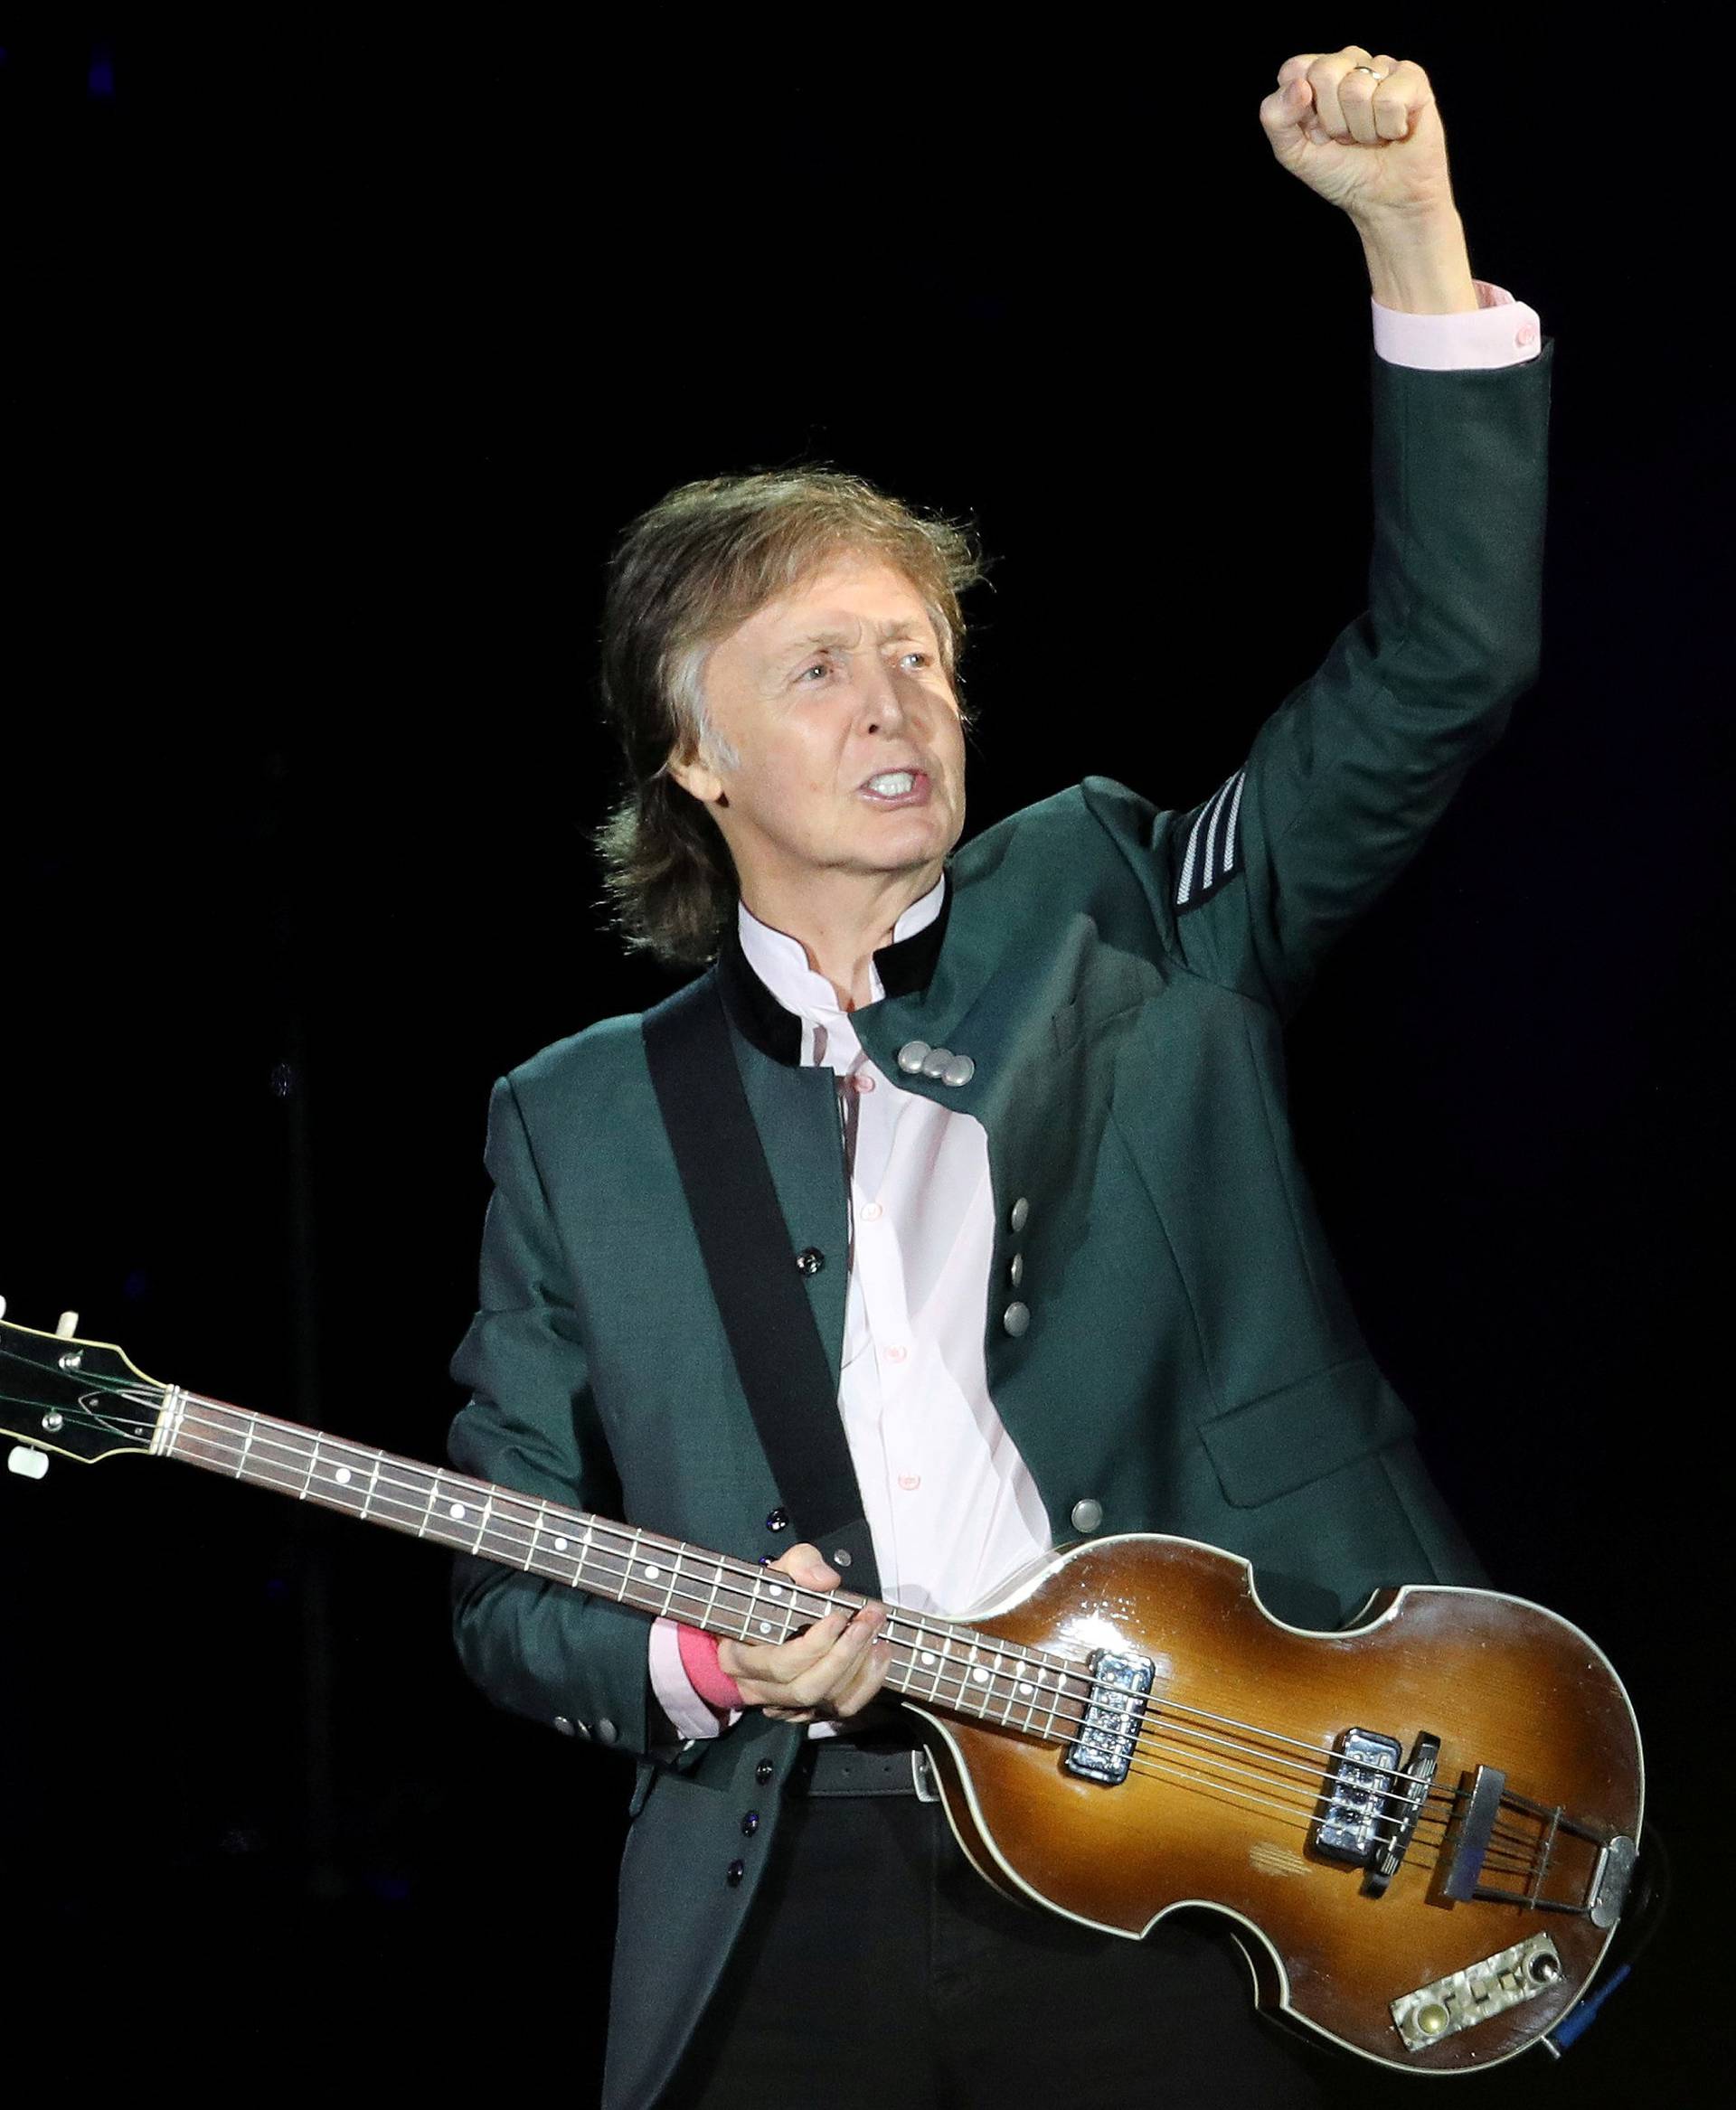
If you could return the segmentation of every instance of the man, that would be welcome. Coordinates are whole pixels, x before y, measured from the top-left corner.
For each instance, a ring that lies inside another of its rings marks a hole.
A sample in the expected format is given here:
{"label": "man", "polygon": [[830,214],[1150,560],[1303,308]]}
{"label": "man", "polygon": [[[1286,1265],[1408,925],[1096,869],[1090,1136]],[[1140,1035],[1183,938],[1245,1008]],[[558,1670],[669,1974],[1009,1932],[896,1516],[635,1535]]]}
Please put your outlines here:
{"label": "man", "polygon": [[[1223,1936],[1165,1920],[1137,1945],[1004,1902],[966,1867],[898,1743],[878,1603],[962,1612],[1051,1542],[1113,1531],[1170,1531],[1246,1555],[1274,1611],[1328,1625],[1382,1583],[1482,1578],[1416,1456],[1410,1418],[1368,1357],[1326,1248],[1284,1116],[1281,1032],[1330,942],[1409,859],[1535,673],[1550,353],[1531,311],[1472,279],[1429,80],[1417,65],[1350,48],[1287,61],[1260,118],[1279,163],[1353,216],[1369,262],[1374,306],[1375,542],[1369,607],[1259,734],[1244,768],[1179,815],[1096,778],[998,824],[961,851],[964,753],[955,674],[968,545],[852,478],[815,474],[713,480],[671,494],[623,538],[605,617],[605,685],[634,786],[607,839],[628,931],[668,958],[715,964],[693,991],[728,1024],[722,1056],[672,1103],[657,1051],[682,1004],[599,1025],[536,1056],[495,1088],[480,1313],[453,1366],[473,1396],[451,1434],[457,1466],[835,1588],[844,1557],[878,1578],[868,1609],[776,1642],[730,1642],[478,1561],[459,1563],[455,1627],[465,1665],[496,1702],[641,1756],[622,1880],[606,2094],[611,2110],[679,2104],[1079,2101],[1132,2087],[1177,2104],[1315,2102],[1318,2059],[1251,2016],[1247,1977]],[[848,1449],[856,1536],[827,1514],[823,1542],[782,1543],[803,1437],[768,1434],[764,1373],[729,1301],[773,1278],[800,1286]],[[742,1173],[676,1156],[682,1107],[722,1121],[737,1072],[778,1206],[734,1254],[705,1188]]]}

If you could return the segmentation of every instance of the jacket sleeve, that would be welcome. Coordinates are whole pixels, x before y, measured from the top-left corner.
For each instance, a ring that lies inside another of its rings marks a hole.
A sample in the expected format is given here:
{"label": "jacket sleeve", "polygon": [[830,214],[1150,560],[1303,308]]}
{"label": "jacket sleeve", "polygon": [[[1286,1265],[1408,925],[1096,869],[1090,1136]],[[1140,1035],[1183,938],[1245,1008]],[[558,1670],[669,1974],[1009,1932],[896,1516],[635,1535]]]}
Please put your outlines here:
{"label": "jacket sleeve", "polygon": [[1330,945],[1415,855],[1470,767],[1503,732],[1514,701],[1534,682],[1539,663],[1552,341],[1533,360],[1503,368],[1429,372],[1372,357],[1373,529],[1367,609],[1338,635],[1320,668],[1289,694],[1257,733],[1245,762],[1205,799],[1184,812],[1162,811],[1102,778],[1086,781],[1086,802],[1137,869],[1168,945],[1192,972],[1267,1003],[1287,1018],[1302,998]]}
{"label": "jacket sleeve", "polygon": [[[501,1079],[491,1098],[486,1159],[495,1185],[483,1231],[478,1312],[451,1363],[452,1375],[472,1396],[451,1427],[448,1452],[454,1467],[516,1491],[618,1517],[619,1488],[590,1391],[587,1357],[567,1267],[511,1079]],[[457,1648],[467,1672],[495,1704],[606,1745],[642,1754],[675,1738],[649,1692],[645,1617],[610,1600],[474,1557],[458,1556],[453,1572],[453,1612]]]}

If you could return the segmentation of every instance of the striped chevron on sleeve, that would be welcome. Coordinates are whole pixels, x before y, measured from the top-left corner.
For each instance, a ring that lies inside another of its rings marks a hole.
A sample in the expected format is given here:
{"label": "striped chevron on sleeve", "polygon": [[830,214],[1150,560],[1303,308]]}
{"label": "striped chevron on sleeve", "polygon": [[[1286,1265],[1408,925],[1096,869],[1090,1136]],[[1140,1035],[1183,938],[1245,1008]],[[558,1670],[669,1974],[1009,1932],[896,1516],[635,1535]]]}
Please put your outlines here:
{"label": "striped chevron on sleeve", "polygon": [[1198,906],[1238,871],[1238,821],[1246,768],[1236,771],[1202,807],[1189,833],[1176,897],[1178,910]]}

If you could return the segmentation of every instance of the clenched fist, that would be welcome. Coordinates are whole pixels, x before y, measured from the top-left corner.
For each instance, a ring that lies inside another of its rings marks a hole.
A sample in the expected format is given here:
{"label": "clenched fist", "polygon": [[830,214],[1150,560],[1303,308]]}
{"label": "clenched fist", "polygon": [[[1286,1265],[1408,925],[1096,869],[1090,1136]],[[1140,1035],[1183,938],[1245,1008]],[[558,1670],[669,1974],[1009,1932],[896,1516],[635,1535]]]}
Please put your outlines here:
{"label": "clenched fist", "polygon": [[1288,59],[1278,71],[1278,89],[1260,104],[1260,120],[1275,155],[1285,168],[1354,220],[1432,214],[1453,210],[1444,133],[1429,78],[1419,64],[1352,46],[1331,54],[1304,52]]}

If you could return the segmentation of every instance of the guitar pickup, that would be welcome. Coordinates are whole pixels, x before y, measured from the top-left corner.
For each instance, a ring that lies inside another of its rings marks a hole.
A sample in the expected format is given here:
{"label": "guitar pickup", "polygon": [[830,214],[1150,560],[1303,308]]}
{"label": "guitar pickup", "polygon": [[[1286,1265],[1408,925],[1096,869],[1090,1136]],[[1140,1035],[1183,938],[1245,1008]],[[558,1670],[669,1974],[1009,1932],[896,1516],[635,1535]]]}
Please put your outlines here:
{"label": "guitar pickup", "polygon": [[1395,1738],[1358,1728],[1344,1730],[1336,1740],[1335,1763],[1326,1778],[1324,1812],[1316,1821],[1312,1843],[1316,1851],[1349,1865],[1371,1868],[1386,1849],[1394,1827],[1395,1791],[1391,1779],[1399,1767],[1401,1747]]}
{"label": "guitar pickup", "polygon": [[1154,1663],[1146,1657],[1098,1650],[1090,1657],[1090,1695],[1080,1730],[1062,1759],[1062,1770],[1102,1785],[1120,1785],[1127,1777],[1154,1676]]}

